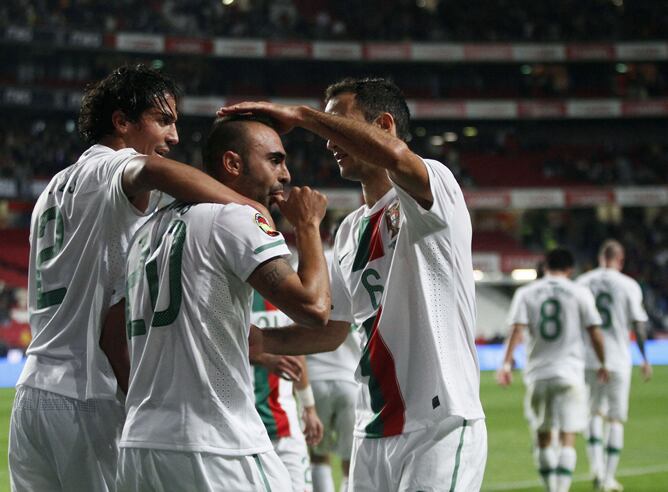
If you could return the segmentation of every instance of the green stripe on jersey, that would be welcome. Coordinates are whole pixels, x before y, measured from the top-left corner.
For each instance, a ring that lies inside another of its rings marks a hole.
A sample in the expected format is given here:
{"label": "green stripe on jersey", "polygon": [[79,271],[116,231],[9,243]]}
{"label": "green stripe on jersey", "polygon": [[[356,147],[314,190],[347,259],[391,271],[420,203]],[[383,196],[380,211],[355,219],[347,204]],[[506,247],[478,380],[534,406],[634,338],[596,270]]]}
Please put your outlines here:
{"label": "green stripe on jersey", "polygon": [[284,239],[280,239],[278,240],[264,245],[259,247],[254,250],[254,254],[258,254],[262,252],[277,246],[285,245],[285,243]]}

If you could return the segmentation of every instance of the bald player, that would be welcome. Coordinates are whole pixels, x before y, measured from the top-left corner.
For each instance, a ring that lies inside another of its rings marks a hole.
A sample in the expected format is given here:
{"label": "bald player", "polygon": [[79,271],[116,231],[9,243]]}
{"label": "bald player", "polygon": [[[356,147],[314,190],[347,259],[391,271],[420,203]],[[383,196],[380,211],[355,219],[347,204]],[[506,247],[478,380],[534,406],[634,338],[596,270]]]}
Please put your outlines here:
{"label": "bald player", "polygon": [[[609,384],[601,385],[595,377],[596,360],[591,345],[587,342],[586,369],[586,381],[589,391],[589,403],[590,415],[587,448],[592,476],[597,485],[606,491],[620,491],[624,488],[614,479],[623,446],[624,423],[627,419],[632,364],[629,348],[630,331],[634,330],[639,349],[643,359],[641,367],[643,378],[649,381],[653,370],[647,359],[644,343],[646,338],[645,323],[648,318],[644,308],[641,288],[635,280],[621,272],[625,256],[623,247],[617,240],[606,240],[599,250],[599,267],[580,276],[576,281],[591,291],[595,298],[597,308],[601,316],[603,333],[610,377]],[[604,420],[609,426],[607,441],[603,446],[603,432]]]}

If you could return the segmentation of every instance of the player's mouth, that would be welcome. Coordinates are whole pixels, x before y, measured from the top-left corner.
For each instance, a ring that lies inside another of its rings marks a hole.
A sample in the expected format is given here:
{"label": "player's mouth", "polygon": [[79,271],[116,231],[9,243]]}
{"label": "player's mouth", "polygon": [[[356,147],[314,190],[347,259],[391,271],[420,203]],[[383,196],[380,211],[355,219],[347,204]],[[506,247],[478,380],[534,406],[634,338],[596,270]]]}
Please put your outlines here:
{"label": "player's mouth", "polygon": [[340,165],[345,158],[348,157],[348,154],[338,152],[334,152],[334,157],[338,164]]}
{"label": "player's mouth", "polygon": [[285,190],[281,189],[279,190],[275,190],[270,192],[268,196],[269,196],[269,202],[274,204],[277,200],[285,198],[284,197],[284,191]]}
{"label": "player's mouth", "polygon": [[159,147],[154,150],[154,152],[157,154],[163,157],[164,157],[169,153],[170,149],[169,147]]}

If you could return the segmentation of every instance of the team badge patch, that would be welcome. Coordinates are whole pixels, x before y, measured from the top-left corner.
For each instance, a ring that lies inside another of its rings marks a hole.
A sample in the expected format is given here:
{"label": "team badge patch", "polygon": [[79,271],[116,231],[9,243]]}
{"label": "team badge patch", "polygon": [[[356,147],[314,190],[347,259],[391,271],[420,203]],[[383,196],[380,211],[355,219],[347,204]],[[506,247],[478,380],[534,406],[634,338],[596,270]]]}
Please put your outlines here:
{"label": "team badge patch", "polygon": [[401,217],[400,212],[400,202],[398,201],[386,209],[385,215],[385,219],[387,228],[390,233],[390,237],[393,238],[399,233]]}
{"label": "team badge patch", "polygon": [[273,229],[265,217],[259,213],[255,213],[255,221],[259,228],[266,234],[273,237],[277,236],[281,233]]}

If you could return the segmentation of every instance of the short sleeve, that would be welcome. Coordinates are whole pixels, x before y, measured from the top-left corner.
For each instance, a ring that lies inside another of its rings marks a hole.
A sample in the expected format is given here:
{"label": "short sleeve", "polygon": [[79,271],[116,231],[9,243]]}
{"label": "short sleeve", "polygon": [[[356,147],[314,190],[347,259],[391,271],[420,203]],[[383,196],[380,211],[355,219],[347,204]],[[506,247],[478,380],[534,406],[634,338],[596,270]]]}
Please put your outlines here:
{"label": "short sleeve", "polygon": [[517,324],[528,325],[529,323],[528,311],[526,303],[524,299],[524,289],[520,288],[515,293],[512,300],[510,310],[507,319],[507,324],[512,325]]}
{"label": "short sleeve", "polygon": [[602,320],[599,312],[596,306],[594,297],[589,289],[582,287],[581,286],[579,298],[581,318],[584,327],[597,326],[602,326]]}
{"label": "short sleeve", "polygon": [[250,206],[234,204],[220,206],[220,211],[216,216],[213,222],[212,239],[214,246],[223,256],[224,261],[239,278],[244,281],[263,263],[274,258],[287,256],[291,254],[281,233],[273,229],[266,218]]}
{"label": "short sleeve", "polygon": [[398,185],[394,185],[401,203],[402,211],[406,218],[406,223],[413,234],[422,237],[445,228],[451,223],[455,210],[458,206],[465,207],[462,191],[452,174],[446,166],[436,160],[422,159],[428,172],[431,191],[433,199],[432,206],[428,210],[423,208],[412,196]]}
{"label": "short sleeve", "polygon": [[641,287],[635,280],[631,280],[629,288],[629,309],[631,321],[640,322],[644,322],[648,321],[648,316],[643,305],[643,297]]}
{"label": "short sleeve", "polygon": [[105,181],[109,183],[108,198],[111,206],[115,213],[123,213],[128,215],[133,219],[145,216],[155,211],[161,196],[161,192],[151,192],[149,205],[145,211],[138,210],[130,201],[123,190],[122,181],[123,173],[127,165],[137,159],[144,159],[147,157],[138,153],[132,149],[123,149],[112,154],[110,158],[104,165],[103,171],[106,175]]}
{"label": "short sleeve", "polygon": [[331,320],[348,322],[353,323],[352,306],[350,293],[346,286],[340,266],[339,261],[338,249],[335,247],[332,255],[328,262],[331,294],[332,306],[330,317]]}

